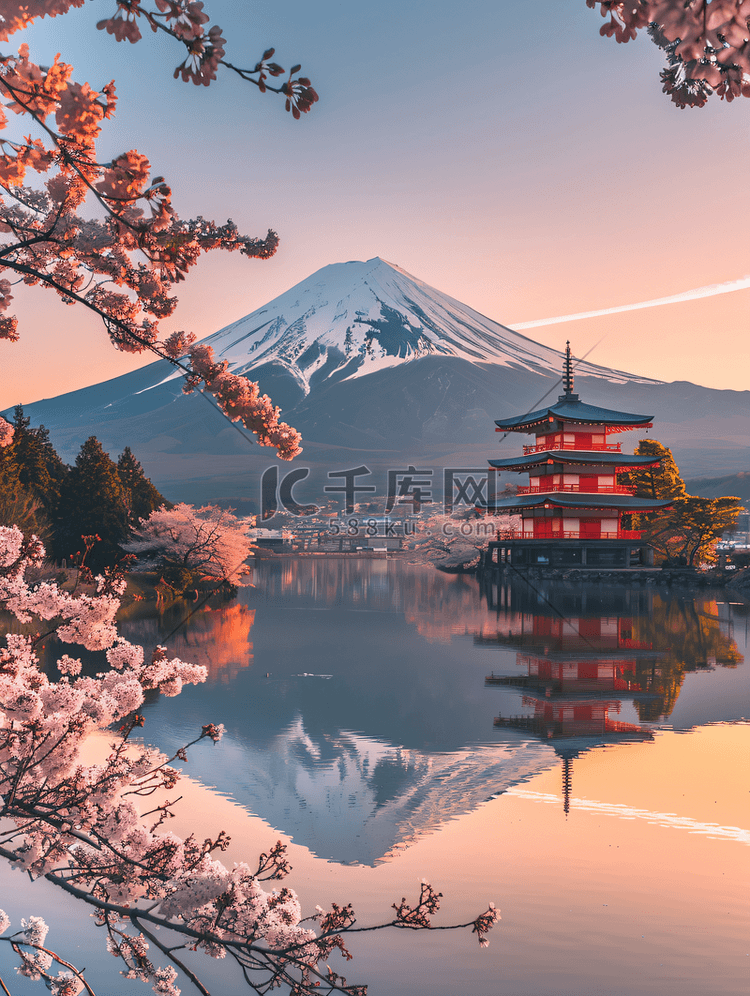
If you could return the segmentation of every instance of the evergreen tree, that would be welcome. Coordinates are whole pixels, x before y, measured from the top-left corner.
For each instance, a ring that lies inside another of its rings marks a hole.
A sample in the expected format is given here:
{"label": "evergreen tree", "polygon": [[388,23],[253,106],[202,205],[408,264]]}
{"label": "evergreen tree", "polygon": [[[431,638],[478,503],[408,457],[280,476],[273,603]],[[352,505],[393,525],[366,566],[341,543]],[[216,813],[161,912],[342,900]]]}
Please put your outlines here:
{"label": "evergreen tree", "polygon": [[21,486],[18,475],[18,467],[15,455],[15,434],[14,439],[10,446],[0,447],[0,524],[9,526],[13,524],[5,519],[5,509],[7,505]]}
{"label": "evergreen tree", "polygon": [[47,544],[51,538],[51,524],[42,504],[32,489],[28,487],[21,477],[21,466],[19,462],[19,436],[16,430],[11,445],[0,448],[0,525],[7,526],[17,525],[26,535],[36,534]]}
{"label": "evergreen tree", "polygon": [[158,508],[171,506],[155,487],[150,479],[146,477],[141,464],[134,456],[130,448],[126,446],[117,463],[117,472],[125,492],[128,508],[130,525],[135,526],[142,520],[146,519]]}
{"label": "evergreen tree", "polygon": [[732,497],[709,499],[688,495],[678,468],[669,449],[656,440],[649,439],[640,441],[634,453],[653,457],[660,462],[658,467],[635,468],[620,476],[621,483],[634,487],[636,496],[651,499],[672,499],[673,505],[658,512],[637,514],[622,518],[625,527],[643,530],[643,537],[654,549],[669,560],[693,566],[703,561],[711,562],[713,558],[713,547],[724,531],[731,529],[740,511],[739,499]]}
{"label": "evergreen tree", "polygon": [[685,493],[685,486],[670,450],[655,439],[642,439],[634,451],[638,455],[650,456],[661,462],[655,467],[635,468],[619,476],[620,483],[635,488],[635,496],[654,499],[666,499],[683,497]]}
{"label": "evergreen tree", "polygon": [[644,521],[645,531],[644,536],[655,549],[667,557],[692,567],[701,562],[714,562],[714,548],[723,533],[732,529],[742,508],[737,497],[707,498],[685,495],[675,500],[671,509],[649,516],[638,516]]}
{"label": "evergreen tree", "polygon": [[83,536],[96,535],[100,538],[87,558],[87,565],[96,571],[116,562],[123,556],[121,545],[126,539],[129,531],[128,500],[115,465],[96,437],[92,436],[83,445],[63,485],[56,516],[55,555],[57,559],[82,554],[84,547]]}
{"label": "evergreen tree", "polygon": [[24,415],[22,405],[15,407],[14,422],[14,450],[18,471],[19,480],[23,488],[37,500],[49,515],[54,515],[59,501],[62,483],[67,473],[67,469],[49,441],[49,431],[42,425],[36,428],[30,427],[30,419]]}
{"label": "evergreen tree", "polygon": [[13,423],[15,432],[14,433],[14,441],[17,441],[17,437],[20,432],[27,431],[30,427],[30,417],[24,416],[23,405],[19,404],[14,407],[14,414]]}
{"label": "evergreen tree", "polygon": [[[32,502],[31,496],[26,493],[20,482],[18,472],[18,466],[15,456],[15,442],[9,446],[0,448],[0,525],[9,526],[16,524],[26,533],[33,530],[30,519],[30,506]],[[19,514],[22,521],[18,521]]]}

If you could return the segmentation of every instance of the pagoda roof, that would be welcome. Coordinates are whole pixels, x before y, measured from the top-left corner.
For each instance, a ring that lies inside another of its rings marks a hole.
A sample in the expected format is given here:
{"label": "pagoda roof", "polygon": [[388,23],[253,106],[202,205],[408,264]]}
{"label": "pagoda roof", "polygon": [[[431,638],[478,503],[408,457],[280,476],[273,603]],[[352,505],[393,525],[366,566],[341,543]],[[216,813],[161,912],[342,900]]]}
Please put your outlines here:
{"label": "pagoda roof", "polygon": [[587,404],[580,401],[577,394],[567,393],[559,396],[556,404],[522,415],[495,421],[498,431],[532,431],[539,426],[552,420],[558,420],[588,424],[608,425],[620,429],[642,427],[650,424],[653,416],[621,412]]}
{"label": "pagoda roof", "polygon": [[583,451],[550,449],[531,454],[488,461],[491,467],[502,470],[525,470],[550,463],[581,465],[597,465],[619,467],[644,467],[660,463],[653,456],[626,454],[610,451]]}
{"label": "pagoda roof", "polygon": [[662,658],[666,652],[647,648],[636,648],[619,645],[608,648],[600,645],[601,636],[582,636],[578,633],[572,633],[564,638],[558,635],[551,636],[534,632],[516,633],[498,631],[492,635],[474,634],[473,641],[475,646],[498,648],[507,646],[527,650],[527,656],[533,656],[542,661],[554,664],[570,664],[599,662],[606,665],[627,666],[637,659]]}
{"label": "pagoda roof", "polygon": [[563,739],[569,747],[576,745],[580,749],[588,749],[596,745],[623,739],[634,740],[651,740],[654,735],[651,729],[602,717],[599,729],[588,729],[583,721],[571,720],[567,722],[553,719],[546,721],[543,717],[523,715],[507,717],[499,716],[492,721],[495,727],[508,727],[526,731],[543,739]]}
{"label": "pagoda roof", "polygon": [[602,493],[576,494],[561,491],[541,494],[518,495],[476,506],[489,511],[501,510],[506,511],[530,508],[543,507],[547,505],[558,508],[586,509],[611,509],[627,512],[642,512],[660,510],[674,503],[671,499],[663,500],[649,499],[620,494],[606,494]]}

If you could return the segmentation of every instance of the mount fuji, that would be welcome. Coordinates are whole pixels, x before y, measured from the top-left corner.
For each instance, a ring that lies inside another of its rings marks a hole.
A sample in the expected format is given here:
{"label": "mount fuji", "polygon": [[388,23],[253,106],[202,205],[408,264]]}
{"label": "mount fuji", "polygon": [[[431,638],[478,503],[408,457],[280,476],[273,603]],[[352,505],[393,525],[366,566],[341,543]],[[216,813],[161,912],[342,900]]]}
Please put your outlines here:
{"label": "mount fuji", "polygon": [[[493,420],[532,409],[543,396],[557,394],[563,354],[532,341],[415,278],[396,265],[378,258],[326,266],[261,308],[202,340],[236,373],[249,376],[282,407],[283,418],[302,432],[304,452],[294,463],[311,467],[310,480],[326,480],[326,471],[366,464],[372,470],[408,463],[423,466],[483,467],[498,449]],[[253,445],[212,407],[205,395],[182,395],[182,377],[162,360],[109,381],[24,407],[33,424],[44,423],[63,458],[71,461],[86,437],[94,433],[113,454],[129,444],[167,497],[196,501],[255,496],[259,474],[276,459],[273,451]],[[672,448],[684,475],[694,476],[734,472],[750,468],[750,392],[715,391],[686,383],[669,384],[581,361],[576,365],[576,388],[586,402],[655,415],[654,435]],[[515,453],[519,441],[508,439],[503,448]]]}
{"label": "mount fuji", "polygon": [[[295,380],[304,396],[321,383],[356,379],[424,357],[459,358],[472,363],[501,363],[556,376],[562,363],[560,353],[527,339],[413,277],[398,266],[376,257],[366,262],[328,265],[258,310],[204,340],[238,373],[248,374],[269,363]],[[579,371],[608,378],[616,382],[654,383],[586,364]]]}

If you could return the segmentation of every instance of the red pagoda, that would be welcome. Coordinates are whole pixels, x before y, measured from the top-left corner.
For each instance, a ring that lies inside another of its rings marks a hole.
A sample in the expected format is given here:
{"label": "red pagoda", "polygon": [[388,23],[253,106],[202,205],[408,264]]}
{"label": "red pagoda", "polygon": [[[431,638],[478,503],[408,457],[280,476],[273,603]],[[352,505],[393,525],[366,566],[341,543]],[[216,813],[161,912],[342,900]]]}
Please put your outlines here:
{"label": "red pagoda", "polygon": [[492,469],[529,474],[529,485],[520,487],[515,496],[488,502],[486,512],[518,514],[522,517],[522,529],[489,544],[487,567],[499,563],[526,566],[544,565],[592,568],[626,568],[653,563],[652,551],[641,541],[641,533],[622,529],[622,514],[656,511],[670,505],[669,501],[634,497],[633,489],[617,484],[617,475],[629,469],[659,465],[652,457],[621,453],[621,444],[608,441],[611,434],[652,427],[652,416],[615,411],[582,403],[574,390],[572,356],[568,342],[563,373],[564,392],[553,405],[523,415],[496,421],[496,431],[533,434],[534,443],[524,446],[522,456],[488,461]]}

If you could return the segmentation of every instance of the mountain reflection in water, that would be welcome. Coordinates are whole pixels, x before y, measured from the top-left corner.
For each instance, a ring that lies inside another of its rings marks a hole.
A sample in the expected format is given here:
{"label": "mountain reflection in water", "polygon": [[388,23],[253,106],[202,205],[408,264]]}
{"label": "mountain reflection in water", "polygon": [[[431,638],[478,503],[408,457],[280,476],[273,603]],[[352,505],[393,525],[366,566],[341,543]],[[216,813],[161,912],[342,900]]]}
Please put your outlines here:
{"label": "mountain reflection in water", "polygon": [[[641,589],[544,583],[483,586],[472,576],[451,576],[403,562],[331,558],[261,560],[255,567],[254,588],[241,591],[237,603],[195,612],[167,643],[172,651],[210,667],[207,685],[185,690],[178,700],[158,698],[146,705],[146,736],[164,748],[175,747],[204,722],[224,722],[228,734],[216,749],[192,751],[189,770],[318,855],[338,862],[376,864],[421,835],[557,764],[562,764],[564,806],[569,806],[573,759],[581,753],[612,742],[649,740],[660,727],[690,728],[700,723],[737,720],[746,715],[747,674],[731,628],[741,609],[700,594],[698,599]],[[159,643],[194,606],[175,606],[169,618],[135,613],[123,621],[124,636],[136,642]],[[680,716],[677,701],[691,673],[712,677]]]}

